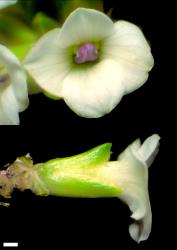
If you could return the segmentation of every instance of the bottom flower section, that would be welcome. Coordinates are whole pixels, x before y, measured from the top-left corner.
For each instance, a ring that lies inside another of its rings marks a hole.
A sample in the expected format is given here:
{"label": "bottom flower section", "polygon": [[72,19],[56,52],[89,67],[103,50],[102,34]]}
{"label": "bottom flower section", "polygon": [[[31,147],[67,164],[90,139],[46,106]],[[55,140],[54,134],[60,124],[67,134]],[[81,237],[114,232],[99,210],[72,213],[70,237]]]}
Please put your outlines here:
{"label": "bottom flower section", "polygon": [[[21,190],[30,189],[34,194],[42,196],[53,195],[57,196],[78,197],[92,198],[103,197],[117,197],[127,204],[132,212],[131,217],[135,220],[129,228],[130,235],[135,241],[139,242],[147,239],[151,231],[152,217],[148,191],[148,168],[152,163],[158,151],[160,137],[156,133],[145,140],[143,144],[138,139],[128,146],[118,157],[117,161],[110,161],[111,149],[111,143],[106,143],[94,148],[84,153],[75,156],[64,158],[58,158],[50,160],[46,162],[33,165],[33,161],[29,155],[17,158],[13,164],[7,166],[4,170],[0,171],[0,196],[9,199],[14,188]],[[8,203],[1,202],[0,205],[8,206]]]}

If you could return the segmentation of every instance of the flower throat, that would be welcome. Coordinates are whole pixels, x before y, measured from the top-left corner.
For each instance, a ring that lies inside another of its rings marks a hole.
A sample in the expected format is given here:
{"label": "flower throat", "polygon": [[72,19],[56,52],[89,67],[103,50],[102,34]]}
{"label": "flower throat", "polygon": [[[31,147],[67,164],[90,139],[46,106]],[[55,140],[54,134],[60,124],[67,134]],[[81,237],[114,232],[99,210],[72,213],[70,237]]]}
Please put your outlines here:
{"label": "flower throat", "polygon": [[92,62],[97,60],[99,55],[95,45],[91,43],[87,43],[85,44],[80,46],[77,51],[76,56],[74,58],[74,62],[77,64],[82,64],[88,62]]}
{"label": "flower throat", "polygon": [[0,64],[0,86],[5,84],[5,83],[9,82],[10,77],[9,76],[6,69],[3,65]]}

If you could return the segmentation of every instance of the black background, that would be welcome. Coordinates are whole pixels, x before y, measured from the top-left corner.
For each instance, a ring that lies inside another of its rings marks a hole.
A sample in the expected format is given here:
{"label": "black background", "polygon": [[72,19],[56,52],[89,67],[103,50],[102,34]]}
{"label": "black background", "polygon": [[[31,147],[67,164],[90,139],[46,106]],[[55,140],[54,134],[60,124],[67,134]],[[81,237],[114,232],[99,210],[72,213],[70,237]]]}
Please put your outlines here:
{"label": "black background", "polygon": [[[12,203],[9,208],[0,207],[0,241],[19,241],[19,248],[50,246],[48,249],[65,249],[69,246],[73,248],[80,247],[84,249],[87,247],[101,249],[105,246],[109,249],[149,249],[156,247],[168,246],[169,250],[173,239],[172,235],[173,215],[171,209],[173,201],[170,197],[170,175],[168,169],[170,148],[168,142],[168,130],[166,124],[169,123],[170,109],[168,105],[170,99],[167,86],[167,72],[165,63],[167,59],[165,48],[165,40],[168,25],[166,21],[170,14],[166,6],[161,3],[156,5],[151,1],[131,2],[125,1],[105,1],[105,10],[113,6],[112,18],[117,19],[123,19],[134,23],[141,27],[145,35],[150,42],[155,61],[155,65],[146,84],[134,92],[124,97],[117,107],[110,114],[98,119],[86,119],[79,117],[70,110],[63,101],[53,101],[41,94],[30,97],[30,107],[20,115],[21,126],[0,126],[1,135],[0,152],[0,165],[2,166],[9,162],[14,161],[17,156],[23,155],[29,152],[33,158],[35,163],[42,162],[52,158],[69,156],[79,153],[106,142],[112,142],[112,159],[115,160],[117,155],[129,144],[139,136],[142,140],[154,133],[158,133],[161,137],[160,151],[154,163],[149,171],[149,190],[153,216],[152,232],[148,240],[137,245],[130,237],[128,231],[128,227],[131,222],[129,208],[117,199],[83,199],[52,197],[37,197],[28,191],[21,193],[16,190],[13,195]],[[38,1],[38,9],[43,11],[52,16],[56,14],[52,7],[52,1]]]}

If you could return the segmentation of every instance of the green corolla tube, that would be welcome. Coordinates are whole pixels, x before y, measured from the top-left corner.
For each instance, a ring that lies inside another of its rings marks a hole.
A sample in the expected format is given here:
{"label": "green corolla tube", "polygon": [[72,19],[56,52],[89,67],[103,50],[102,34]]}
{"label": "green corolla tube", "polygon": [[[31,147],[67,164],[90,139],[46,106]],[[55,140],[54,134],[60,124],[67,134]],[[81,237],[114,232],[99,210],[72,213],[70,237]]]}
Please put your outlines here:
{"label": "green corolla tube", "polygon": [[[118,157],[118,161],[109,161],[111,152],[111,143],[106,143],[94,148],[84,153],[75,156],[64,158],[56,158],[43,163],[33,165],[32,160],[29,155],[17,158],[15,162],[7,167],[5,170],[0,171],[0,195],[9,199],[14,188],[17,188],[22,191],[29,188],[34,194],[43,196],[52,195],[58,196],[94,198],[101,197],[117,197],[127,204],[132,212],[131,216],[135,221],[129,228],[130,235],[135,241],[139,242],[148,238],[151,230],[152,217],[148,191],[148,168],[152,163],[158,151],[158,146],[160,137],[156,134],[149,136],[141,146],[140,140],[138,139],[128,146]],[[3,205],[7,206],[7,202]]]}

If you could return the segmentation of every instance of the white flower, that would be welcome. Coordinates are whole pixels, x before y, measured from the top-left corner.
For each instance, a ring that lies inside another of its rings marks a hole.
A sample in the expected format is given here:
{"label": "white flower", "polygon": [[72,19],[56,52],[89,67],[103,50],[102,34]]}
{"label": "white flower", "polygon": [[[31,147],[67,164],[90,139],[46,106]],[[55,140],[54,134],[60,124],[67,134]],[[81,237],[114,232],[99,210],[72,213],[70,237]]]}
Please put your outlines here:
{"label": "white flower", "polygon": [[80,116],[92,118],[100,117],[109,112],[119,103],[123,95],[131,92],[138,88],[145,83],[148,77],[148,72],[153,68],[153,58],[151,54],[150,48],[141,30],[135,25],[125,21],[118,21],[113,23],[109,17],[98,11],[90,9],[80,8],[70,14],[61,29],[57,28],[44,35],[30,51],[25,61],[25,65],[39,86],[49,94],[63,98],[69,107]]}
{"label": "white flower", "polygon": [[14,4],[18,1],[16,0],[0,0],[0,9],[2,9]]}
{"label": "white flower", "polygon": [[19,62],[15,55],[10,52],[5,46],[1,45],[0,46],[0,125],[18,125],[19,123],[19,115],[18,113],[23,111],[27,108],[28,104],[28,92],[27,88],[26,75]]}
{"label": "white flower", "polygon": [[148,168],[152,163],[158,151],[159,140],[160,138],[156,133],[150,137],[141,145],[141,144],[139,139],[130,144],[124,152],[119,155],[118,161],[112,162],[108,162],[107,169],[104,174],[111,177],[113,181],[122,191],[118,196],[121,200],[128,204],[129,207],[132,212],[131,218],[135,220],[133,224],[130,225],[129,230],[131,236],[135,241],[139,242],[147,239],[151,231],[152,217],[148,191]]}

